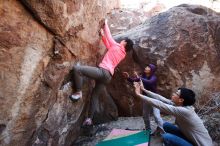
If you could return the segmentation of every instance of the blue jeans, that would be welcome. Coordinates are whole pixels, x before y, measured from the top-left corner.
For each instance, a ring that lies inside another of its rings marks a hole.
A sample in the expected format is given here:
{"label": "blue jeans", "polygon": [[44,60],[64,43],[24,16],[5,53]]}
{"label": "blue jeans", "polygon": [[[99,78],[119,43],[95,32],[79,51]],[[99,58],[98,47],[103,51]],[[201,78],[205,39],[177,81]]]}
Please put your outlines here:
{"label": "blue jeans", "polygon": [[173,124],[166,122],[163,125],[163,127],[166,133],[162,135],[163,141],[165,145],[166,146],[193,146],[181,132],[179,128],[178,127],[173,125]]}

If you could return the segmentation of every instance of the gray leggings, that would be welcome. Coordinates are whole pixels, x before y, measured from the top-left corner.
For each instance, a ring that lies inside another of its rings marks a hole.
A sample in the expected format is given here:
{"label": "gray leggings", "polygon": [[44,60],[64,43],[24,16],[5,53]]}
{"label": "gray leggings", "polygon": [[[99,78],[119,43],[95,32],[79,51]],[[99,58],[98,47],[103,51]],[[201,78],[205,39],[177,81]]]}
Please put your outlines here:
{"label": "gray leggings", "polygon": [[95,110],[94,110],[97,105],[96,106],[97,102],[96,101],[100,95],[101,92],[105,90],[106,86],[111,80],[112,77],[109,71],[105,69],[99,67],[83,66],[74,66],[73,69],[73,74],[75,83],[76,91],[80,91],[82,90],[83,80],[83,76],[85,76],[95,80],[95,86],[93,90],[92,91],[90,106],[89,115],[87,115],[91,118],[93,118],[93,117]]}
{"label": "gray leggings", "polygon": [[147,129],[150,129],[151,131],[150,122],[150,115],[153,110],[153,114],[156,124],[157,122],[157,126],[159,126],[162,130],[163,128],[163,120],[160,115],[160,110],[156,108],[151,106],[150,104],[145,101],[143,101],[143,117],[145,125],[146,130]]}

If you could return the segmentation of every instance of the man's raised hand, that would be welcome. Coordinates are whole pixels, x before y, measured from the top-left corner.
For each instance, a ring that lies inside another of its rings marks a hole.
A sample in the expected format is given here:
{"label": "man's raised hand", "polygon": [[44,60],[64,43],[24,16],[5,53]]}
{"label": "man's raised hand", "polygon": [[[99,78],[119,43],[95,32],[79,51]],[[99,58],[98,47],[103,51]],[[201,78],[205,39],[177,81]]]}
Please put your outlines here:
{"label": "man's raised hand", "polygon": [[139,78],[139,76],[137,72],[135,71],[134,70],[133,74],[135,78]]}
{"label": "man's raised hand", "polygon": [[142,94],[141,93],[140,82],[134,82],[134,86],[136,95]]}
{"label": "man's raised hand", "polygon": [[139,84],[140,82],[140,89],[143,90],[144,88],[144,86],[142,80],[140,80]]}

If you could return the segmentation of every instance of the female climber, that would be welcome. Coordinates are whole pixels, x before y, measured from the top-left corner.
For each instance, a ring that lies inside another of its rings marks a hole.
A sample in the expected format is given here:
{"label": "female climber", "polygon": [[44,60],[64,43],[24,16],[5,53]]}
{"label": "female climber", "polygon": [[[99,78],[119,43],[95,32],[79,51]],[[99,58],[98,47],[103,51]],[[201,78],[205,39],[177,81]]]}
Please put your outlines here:
{"label": "female climber", "polygon": [[98,98],[102,90],[105,90],[105,86],[110,82],[112,77],[114,74],[114,70],[119,63],[125,58],[127,52],[133,49],[133,43],[131,39],[125,38],[119,43],[116,42],[113,38],[109,29],[109,27],[107,23],[107,20],[105,20],[104,24],[100,31],[101,32],[102,40],[104,44],[107,49],[107,51],[103,59],[100,64],[96,67],[88,66],[83,66],[77,65],[73,66],[73,76],[76,89],[75,93],[69,96],[69,98],[73,101],[77,101],[82,98],[82,94],[83,76],[85,76],[95,80],[95,86],[93,90],[92,89],[90,108],[88,117],[83,123],[83,125],[92,125],[92,120],[95,110],[96,105],[95,99]]}

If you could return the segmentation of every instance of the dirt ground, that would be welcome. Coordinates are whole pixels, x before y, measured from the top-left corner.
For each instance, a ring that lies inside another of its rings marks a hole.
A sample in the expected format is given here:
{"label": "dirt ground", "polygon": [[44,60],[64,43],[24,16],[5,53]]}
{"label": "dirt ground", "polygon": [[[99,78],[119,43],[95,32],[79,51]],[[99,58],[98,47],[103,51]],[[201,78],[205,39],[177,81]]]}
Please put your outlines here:
{"label": "dirt ground", "polygon": [[[117,129],[138,130],[143,130],[144,128],[144,123],[142,117],[121,117],[116,121],[115,121],[103,124],[97,125],[92,128],[83,128],[83,131],[81,135],[78,139],[72,146],[94,146],[99,142],[106,138],[109,133],[110,133],[112,129],[116,128]],[[151,136],[150,146],[162,146],[162,140],[160,136]],[[169,116],[165,116],[162,118],[166,121],[174,122],[174,119]],[[156,125],[153,118],[151,120],[151,124],[152,130],[153,132],[156,128]]]}

